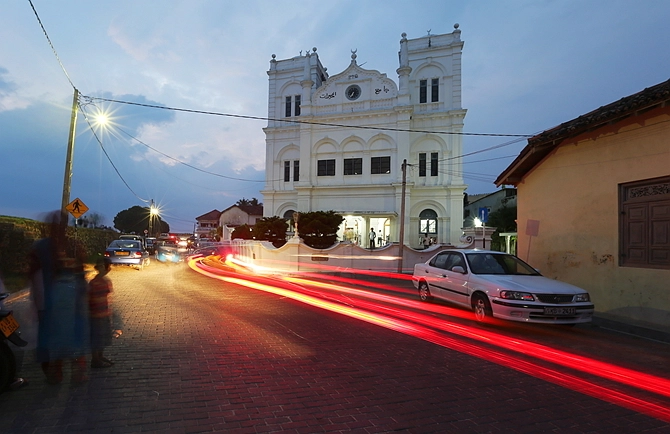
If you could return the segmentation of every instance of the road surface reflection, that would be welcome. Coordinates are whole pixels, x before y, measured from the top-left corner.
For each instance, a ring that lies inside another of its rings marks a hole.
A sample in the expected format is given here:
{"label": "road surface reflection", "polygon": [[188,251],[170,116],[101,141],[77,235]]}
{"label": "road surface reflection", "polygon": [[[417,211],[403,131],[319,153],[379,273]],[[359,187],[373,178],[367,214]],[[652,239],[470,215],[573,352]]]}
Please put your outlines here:
{"label": "road surface reflection", "polygon": [[[494,328],[463,324],[462,318],[472,318],[471,312],[442,305],[426,303],[393,294],[408,291],[389,285],[351,278],[338,278],[330,275],[327,282],[321,274],[303,273],[297,277],[280,272],[270,275],[271,270],[263,270],[263,275],[252,267],[232,258],[207,257],[189,260],[189,265],[193,270],[212,278],[278,295],[403,333],[444,347],[487,360],[570,389],[665,421],[670,423],[670,379],[659,377],[521,339],[494,332]],[[383,292],[359,289],[363,287],[372,287]]]}

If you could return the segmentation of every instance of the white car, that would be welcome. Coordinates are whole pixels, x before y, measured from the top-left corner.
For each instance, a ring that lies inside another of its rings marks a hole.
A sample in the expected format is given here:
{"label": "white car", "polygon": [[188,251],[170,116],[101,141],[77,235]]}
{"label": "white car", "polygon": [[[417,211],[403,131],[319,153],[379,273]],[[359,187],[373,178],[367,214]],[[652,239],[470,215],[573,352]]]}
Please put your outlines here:
{"label": "white car", "polygon": [[515,256],[506,253],[476,249],[460,250],[442,250],[425,263],[416,264],[414,268],[413,282],[421,300],[427,301],[434,297],[460,305],[473,310],[478,321],[484,321],[491,317],[523,322],[553,324],[573,324],[590,322],[594,311],[594,307],[586,290],[569,284],[544,277],[536,270]]}

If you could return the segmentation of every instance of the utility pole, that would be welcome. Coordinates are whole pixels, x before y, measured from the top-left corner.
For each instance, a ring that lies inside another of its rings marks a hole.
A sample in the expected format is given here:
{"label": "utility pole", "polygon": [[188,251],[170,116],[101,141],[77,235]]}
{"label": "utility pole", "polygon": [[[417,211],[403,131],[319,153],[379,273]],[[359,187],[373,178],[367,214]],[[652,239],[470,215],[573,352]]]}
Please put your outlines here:
{"label": "utility pole", "polygon": [[405,216],[405,207],[406,185],[406,172],[407,166],[406,159],[404,159],[402,165],[402,180],[401,203],[400,219],[399,238],[399,252],[398,273],[402,273],[403,269],[404,238]]}
{"label": "utility pole", "polygon": [[[76,132],[76,127],[79,91],[75,87],[74,92],[71,116],[70,129],[66,159],[61,209],[62,213],[67,214],[66,208],[70,201],[71,182],[72,172],[72,162],[74,154],[74,148]],[[67,226],[67,220],[66,218],[64,226]]]}

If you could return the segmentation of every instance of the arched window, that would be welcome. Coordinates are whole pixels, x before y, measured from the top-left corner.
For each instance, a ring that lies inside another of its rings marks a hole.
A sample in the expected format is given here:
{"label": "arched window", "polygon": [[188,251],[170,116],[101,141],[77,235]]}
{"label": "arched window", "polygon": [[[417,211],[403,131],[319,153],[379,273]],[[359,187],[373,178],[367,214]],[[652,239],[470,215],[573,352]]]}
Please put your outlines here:
{"label": "arched window", "polygon": [[419,230],[420,234],[437,235],[437,214],[434,210],[430,209],[424,209],[419,215],[420,221]]}
{"label": "arched window", "polygon": [[294,233],[295,228],[293,218],[294,210],[288,210],[283,214],[283,218],[287,221],[288,227],[288,233]]}

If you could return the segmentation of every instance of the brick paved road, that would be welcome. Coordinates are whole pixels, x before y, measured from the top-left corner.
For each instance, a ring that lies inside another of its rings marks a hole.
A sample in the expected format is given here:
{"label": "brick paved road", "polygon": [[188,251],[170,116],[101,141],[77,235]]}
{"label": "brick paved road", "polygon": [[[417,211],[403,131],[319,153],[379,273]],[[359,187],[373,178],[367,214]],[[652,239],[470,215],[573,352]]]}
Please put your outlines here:
{"label": "brick paved road", "polygon": [[[31,380],[29,387],[0,395],[0,432],[18,433],[75,432],[146,432],[317,433],[321,432],[496,433],[525,433],[548,432],[571,433],[670,433],[670,424],[467,355],[376,326],[300,304],[292,300],[207,279],[183,267],[154,263],[141,272],[128,269],[114,270],[111,275],[115,286],[114,306],[123,323],[123,334],[106,353],[117,364],[109,369],[92,371],[90,381],[82,385],[47,385],[28,353],[24,360],[22,374]],[[17,311],[25,300],[16,300]]]}

